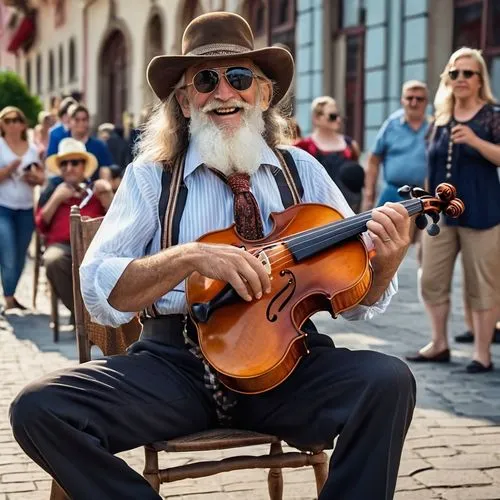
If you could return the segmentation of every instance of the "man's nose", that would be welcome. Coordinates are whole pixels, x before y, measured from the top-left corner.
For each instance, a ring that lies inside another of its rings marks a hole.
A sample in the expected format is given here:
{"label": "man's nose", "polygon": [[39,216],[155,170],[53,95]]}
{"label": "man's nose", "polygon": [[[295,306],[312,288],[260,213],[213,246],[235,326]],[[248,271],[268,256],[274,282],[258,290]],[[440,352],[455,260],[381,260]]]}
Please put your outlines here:
{"label": "man's nose", "polygon": [[214,93],[214,97],[220,100],[225,101],[238,97],[238,93],[227,81],[223,74],[218,77],[220,78],[219,83]]}

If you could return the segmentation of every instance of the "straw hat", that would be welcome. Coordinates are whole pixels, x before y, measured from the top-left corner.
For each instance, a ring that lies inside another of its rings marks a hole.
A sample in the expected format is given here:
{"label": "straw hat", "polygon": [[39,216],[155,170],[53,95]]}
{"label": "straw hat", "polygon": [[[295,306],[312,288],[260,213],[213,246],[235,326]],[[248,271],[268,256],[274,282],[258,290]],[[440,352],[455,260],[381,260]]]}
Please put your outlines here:
{"label": "straw hat", "polygon": [[59,162],[65,159],[77,159],[82,158],[86,160],[86,162],[84,174],[85,178],[90,178],[99,166],[96,157],[92,154],[87,152],[84,144],[76,139],[70,138],[64,138],[59,142],[58,153],[49,156],[46,160],[46,166],[49,171],[57,175],[61,175],[61,171],[59,167]]}
{"label": "straw hat", "polygon": [[274,84],[274,92],[272,104],[277,104],[285,95],[289,88],[293,78],[294,70],[294,62],[291,54],[283,48],[274,46],[255,50],[253,34],[249,25],[241,16],[228,12],[210,12],[193,19],[184,32],[182,42],[182,55],[164,55],[155,57],[148,66],[147,71],[148,82],[155,94],[162,100],[167,98],[172,92],[186,70],[192,66],[210,60],[247,58],[253,61]]}

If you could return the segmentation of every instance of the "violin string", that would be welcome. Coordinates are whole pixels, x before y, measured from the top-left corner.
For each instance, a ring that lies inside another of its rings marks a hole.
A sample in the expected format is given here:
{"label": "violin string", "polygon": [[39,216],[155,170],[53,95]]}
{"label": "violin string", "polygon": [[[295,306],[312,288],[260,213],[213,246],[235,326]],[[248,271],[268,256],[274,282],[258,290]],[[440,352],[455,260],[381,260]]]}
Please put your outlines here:
{"label": "violin string", "polygon": [[[286,244],[286,239],[292,240],[297,250],[305,251],[312,247],[326,236],[333,238],[347,232],[352,229],[371,220],[372,210],[362,213],[356,216],[338,220],[320,227],[305,230],[288,237],[281,241],[273,242],[277,245]],[[289,259],[290,249],[285,249],[275,253],[269,260],[271,264],[278,265],[284,258],[287,261],[283,263],[287,264],[294,261]],[[409,209],[420,205],[418,198],[417,200],[406,200],[401,202],[409,212]],[[305,246],[299,240],[307,240]],[[333,233],[330,231],[332,228],[337,230]],[[261,247],[263,248],[268,247],[269,243]],[[275,257],[280,257],[274,261]],[[283,253],[283,257],[279,256]]]}

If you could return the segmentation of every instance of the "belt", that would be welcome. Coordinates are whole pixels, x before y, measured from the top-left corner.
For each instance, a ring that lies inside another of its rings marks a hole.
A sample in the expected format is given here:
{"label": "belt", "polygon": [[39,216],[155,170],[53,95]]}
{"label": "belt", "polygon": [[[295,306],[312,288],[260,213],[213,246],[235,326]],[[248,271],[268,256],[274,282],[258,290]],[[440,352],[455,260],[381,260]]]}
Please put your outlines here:
{"label": "belt", "polygon": [[[140,339],[143,340],[153,340],[171,346],[182,348],[186,348],[183,332],[186,318],[183,314],[173,314],[161,316],[154,318],[146,318],[142,320],[143,328]],[[187,334],[193,341],[197,343],[197,334],[195,326],[189,318],[187,318]]]}

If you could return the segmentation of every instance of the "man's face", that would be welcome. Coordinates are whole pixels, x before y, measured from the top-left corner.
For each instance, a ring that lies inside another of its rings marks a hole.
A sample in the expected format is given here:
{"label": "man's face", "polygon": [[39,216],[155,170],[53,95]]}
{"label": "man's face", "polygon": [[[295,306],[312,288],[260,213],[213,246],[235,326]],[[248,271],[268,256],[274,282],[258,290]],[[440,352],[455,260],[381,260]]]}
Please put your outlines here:
{"label": "man's face", "polygon": [[77,185],[85,180],[84,174],[85,168],[86,160],[80,156],[76,155],[66,157],[58,162],[62,177],[65,182],[73,186],[77,186]]}
{"label": "man's face", "polygon": [[[255,76],[259,70],[246,58],[210,61],[189,68],[185,74],[186,89],[177,91],[176,96],[181,107],[183,114],[188,119],[191,115],[191,105],[196,111],[205,112],[215,125],[221,129],[237,130],[242,124],[241,116],[244,111],[242,107],[253,108],[260,105],[263,111],[269,106],[271,95],[271,87],[269,83],[260,78],[253,77],[250,84],[245,90],[238,90],[227,81],[232,77],[236,85],[250,81],[243,74],[241,79],[237,78],[238,72],[228,73],[228,78],[224,75],[231,68],[243,68],[251,70]],[[215,87],[211,92],[200,92],[200,88],[196,88],[195,83],[200,82],[212,82]],[[200,73],[204,70],[212,70],[216,73]]]}
{"label": "man's face", "polygon": [[85,111],[78,111],[70,120],[70,127],[72,132],[77,135],[80,136],[88,135],[89,129],[89,117]]}
{"label": "man's face", "polygon": [[424,117],[427,104],[427,94],[425,90],[421,88],[411,88],[405,90],[401,100],[405,113],[406,117],[411,120],[420,120]]}

